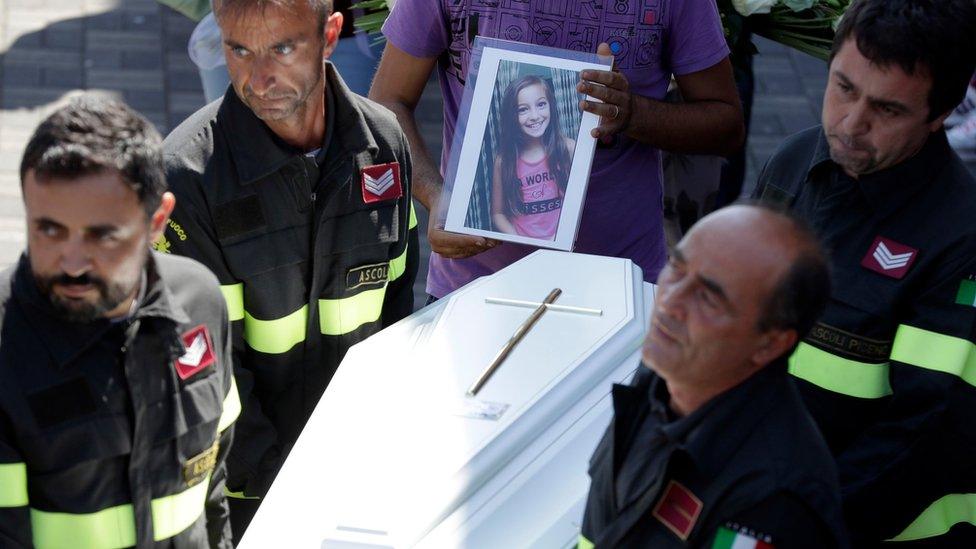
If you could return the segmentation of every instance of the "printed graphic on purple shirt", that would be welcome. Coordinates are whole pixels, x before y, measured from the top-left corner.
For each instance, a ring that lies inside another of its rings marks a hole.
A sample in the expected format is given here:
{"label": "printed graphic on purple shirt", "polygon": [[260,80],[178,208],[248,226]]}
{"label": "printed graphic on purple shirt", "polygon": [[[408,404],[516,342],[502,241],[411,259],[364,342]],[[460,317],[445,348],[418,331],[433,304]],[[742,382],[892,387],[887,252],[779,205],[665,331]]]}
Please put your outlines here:
{"label": "printed graphic on purple shirt", "polygon": [[[398,0],[382,30],[391,44],[410,55],[421,58],[435,58],[444,102],[444,147],[440,166],[445,167],[455,128],[474,37],[478,35],[583,51],[595,51],[600,42],[609,43],[619,69],[628,79],[632,93],[659,100],[664,97],[672,74],[681,75],[701,71],[722,61],[729,54],[714,0]],[[610,144],[597,146],[575,250],[586,253],[630,258],[643,268],[645,280],[654,281],[667,256],[663,232],[660,151],[621,135]],[[427,291],[438,298],[478,277],[494,272],[531,252],[532,248],[505,242],[491,250],[466,259],[450,260],[433,253],[431,257]]]}

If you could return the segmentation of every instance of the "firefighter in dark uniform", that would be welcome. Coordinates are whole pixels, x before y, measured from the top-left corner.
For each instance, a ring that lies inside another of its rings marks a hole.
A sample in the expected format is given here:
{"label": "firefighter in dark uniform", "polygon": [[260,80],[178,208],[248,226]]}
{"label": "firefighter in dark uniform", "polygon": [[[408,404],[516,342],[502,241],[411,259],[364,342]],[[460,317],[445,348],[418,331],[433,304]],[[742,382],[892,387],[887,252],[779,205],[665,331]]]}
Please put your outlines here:
{"label": "firefighter in dark uniform", "polygon": [[971,1],[873,0],[854,4],[844,17],[835,38],[821,125],[792,136],[766,165],[755,194],[763,200],[788,204],[818,232],[831,251],[835,277],[834,292],[824,315],[790,359],[790,370],[837,460],[848,527],[857,546],[867,546],[889,539],[907,546],[976,547],[976,431],[972,419],[976,404],[973,370],[976,335],[976,224],[976,182],[948,144],[941,122],[961,99],[976,65],[976,9]]}
{"label": "firefighter in dark uniform", "polygon": [[28,228],[28,252],[0,278],[0,547],[96,549],[137,546],[166,548],[231,547],[231,534],[224,494],[225,462],[240,405],[232,374],[229,325],[225,306],[214,276],[196,261],[151,254],[150,245],[162,231],[175,199],[166,191],[159,137],[150,123],[120,103],[86,96],[54,113],[40,125],[29,142],[20,168]]}
{"label": "firefighter in dark uniform", "polygon": [[410,159],[406,141],[392,113],[348,90],[332,65],[324,60],[335,45],[343,15],[328,12],[328,2],[318,0],[283,3],[224,0],[215,4],[233,85],[221,101],[207,106],[176,128],[163,144],[167,174],[178,204],[158,249],[193,257],[210,267],[221,283],[233,324],[235,370],[244,406],[235,445],[228,459],[230,508],[235,540],[239,538],[349,347],[413,312],[412,288],[417,269],[418,240],[409,187]]}
{"label": "firefighter in dark uniform", "polygon": [[815,322],[829,294],[829,278],[824,253],[809,232],[786,215],[754,206],[732,206],[705,217],[681,240],[659,278],[651,325],[643,347],[644,364],[630,386],[613,386],[614,418],[590,461],[591,486],[579,544],[580,549],[596,547],[729,547],[830,548],[846,546],[836,471],[829,453],[787,373],[785,359],[803,333]]}

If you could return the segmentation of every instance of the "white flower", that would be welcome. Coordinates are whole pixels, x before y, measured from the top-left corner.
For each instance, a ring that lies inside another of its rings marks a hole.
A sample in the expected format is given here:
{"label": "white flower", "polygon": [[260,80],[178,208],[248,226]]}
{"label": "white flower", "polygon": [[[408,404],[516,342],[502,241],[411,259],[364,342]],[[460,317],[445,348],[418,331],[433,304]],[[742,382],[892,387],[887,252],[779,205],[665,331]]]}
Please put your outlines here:
{"label": "white flower", "polygon": [[742,15],[747,17],[756,14],[766,14],[770,13],[771,8],[776,4],[778,0],[732,0],[733,8]]}

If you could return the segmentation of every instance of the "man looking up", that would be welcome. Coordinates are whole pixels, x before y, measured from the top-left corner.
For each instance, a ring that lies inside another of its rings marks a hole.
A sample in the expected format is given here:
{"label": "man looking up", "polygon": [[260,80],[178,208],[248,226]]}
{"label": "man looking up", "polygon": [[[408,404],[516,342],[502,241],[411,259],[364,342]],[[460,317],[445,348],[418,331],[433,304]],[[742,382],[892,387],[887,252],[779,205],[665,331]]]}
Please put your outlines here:
{"label": "man looking up", "polygon": [[[645,280],[655,280],[667,257],[663,228],[661,149],[685,153],[724,154],[736,150],[744,136],[742,115],[715,1],[659,1],[617,0],[613,2],[436,0],[398,0],[383,28],[387,44],[369,96],[395,111],[416,156],[415,197],[431,211],[436,212],[442,185],[442,170],[446,167],[476,35],[614,56],[616,71],[584,71],[577,91],[597,97],[605,103],[584,102],[582,108],[603,117],[595,135],[601,139],[594,158],[575,250],[579,252],[629,258],[642,268]],[[533,251],[530,247],[441,231],[432,212],[428,234],[432,250],[426,290],[433,298],[441,297],[476,278],[495,272]],[[414,111],[435,66],[444,101],[443,152],[439,170],[418,131]],[[662,103],[673,74],[685,103]]]}
{"label": "man looking up", "polygon": [[786,357],[818,317],[829,294],[829,277],[824,253],[812,235],[796,221],[780,213],[754,206],[730,206],[701,219],[681,241],[659,277],[650,327],[643,346],[644,366],[630,386],[613,386],[614,419],[590,461],[591,484],[579,547],[741,547],[846,547],[835,468],[828,451],[786,371]]}
{"label": "man looking up", "polygon": [[173,131],[164,144],[166,171],[179,202],[159,248],[196,258],[212,269],[221,283],[234,327],[235,365],[244,405],[238,441],[230,455],[228,485],[235,540],[239,538],[348,348],[412,312],[412,286],[417,266],[416,224],[410,205],[410,159],[405,139],[392,113],[350,92],[327,59],[335,47],[342,24],[342,14],[332,12],[329,0],[220,0],[215,3],[216,18],[221,29],[232,86],[222,100],[200,110]]}
{"label": "man looking up", "polygon": [[27,222],[27,251],[16,266],[0,275],[0,547],[75,548],[232,547],[224,493],[225,461],[240,403],[232,374],[230,336],[226,308],[213,275],[195,261],[150,253],[150,244],[163,230],[175,199],[165,189],[159,136],[149,122],[119,102],[87,96],[61,108],[40,124],[26,147],[20,171]]}
{"label": "man looking up", "polygon": [[976,451],[976,432],[971,418],[976,405],[972,357],[976,356],[976,226],[973,222],[976,182],[947,143],[942,122],[963,97],[976,65],[976,5],[970,0],[862,0],[851,5],[837,30],[832,50],[821,125],[789,138],[764,168],[755,194],[763,199],[789,205],[819,233],[831,251],[837,281],[825,314],[792,356],[790,366],[805,400],[837,460],[849,529],[856,544],[865,545],[886,540],[923,540],[942,547],[976,547],[976,471],[971,464]]}

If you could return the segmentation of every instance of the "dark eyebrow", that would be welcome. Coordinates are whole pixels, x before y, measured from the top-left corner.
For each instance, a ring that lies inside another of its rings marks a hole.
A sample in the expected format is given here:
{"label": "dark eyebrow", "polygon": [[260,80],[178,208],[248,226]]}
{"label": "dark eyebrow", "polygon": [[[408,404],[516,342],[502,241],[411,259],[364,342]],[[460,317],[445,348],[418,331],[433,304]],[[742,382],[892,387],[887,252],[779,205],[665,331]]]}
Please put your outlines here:
{"label": "dark eyebrow", "polygon": [[727,307],[731,308],[731,304],[722,286],[715,281],[699,274],[697,278],[702,285],[709,291],[716,295]]}
{"label": "dark eyebrow", "polygon": [[[911,112],[910,108],[902,103],[895,101],[880,99],[868,96],[870,102],[875,108],[882,107],[887,108],[904,113]],[[834,70],[833,73],[846,85],[856,88],[847,76],[842,72],[838,70]]]}
{"label": "dark eyebrow", "polygon": [[33,220],[34,224],[39,226],[42,225],[48,225],[63,228],[64,226],[56,221],[46,217],[41,217]]}

